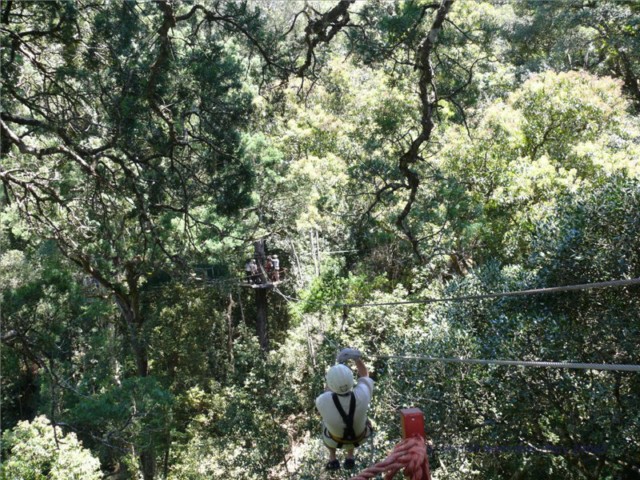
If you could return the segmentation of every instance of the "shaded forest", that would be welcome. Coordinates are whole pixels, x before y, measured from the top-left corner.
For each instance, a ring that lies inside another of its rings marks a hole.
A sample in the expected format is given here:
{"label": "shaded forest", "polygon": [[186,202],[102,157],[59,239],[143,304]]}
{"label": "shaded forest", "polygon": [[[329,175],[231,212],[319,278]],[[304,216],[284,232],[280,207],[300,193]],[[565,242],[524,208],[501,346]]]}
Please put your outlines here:
{"label": "shaded forest", "polygon": [[[361,349],[376,385],[370,415],[376,435],[358,450],[358,470],[380,460],[400,439],[399,408],[418,407],[424,412],[433,480],[502,479],[622,480],[640,478],[640,374],[636,372],[442,363],[404,356],[640,365],[640,285],[508,297],[481,297],[490,293],[640,278],[640,4],[633,0],[273,0],[35,1],[1,0],[0,184],[1,479],[290,479],[349,478],[323,472],[325,454],[314,399],[324,388],[324,374],[342,346]],[[265,265],[278,258],[278,276]],[[252,258],[259,267],[254,273],[244,270]],[[436,303],[433,299],[477,297]]]}

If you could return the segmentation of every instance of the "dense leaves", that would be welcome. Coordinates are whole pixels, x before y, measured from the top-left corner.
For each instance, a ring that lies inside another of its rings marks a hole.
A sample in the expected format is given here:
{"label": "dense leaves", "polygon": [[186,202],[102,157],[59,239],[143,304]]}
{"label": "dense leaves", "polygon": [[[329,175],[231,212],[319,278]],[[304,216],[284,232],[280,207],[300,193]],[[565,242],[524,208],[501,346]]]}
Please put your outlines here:
{"label": "dense leaves", "polygon": [[[0,14],[2,77],[0,182],[0,269],[2,478],[323,478],[324,452],[313,398],[324,389],[323,375],[341,345],[362,349],[377,386],[370,414],[377,435],[359,450],[358,468],[380,459],[399,439],[397,408],[416,406],[425,411],[434,479],[494,478],[623,479],[640,477],[640,378],[637,373],[451,364],[397,356],[536,360],[640,364],[640,300],[638,286],[511,298],[439,302],[431,299],[640,277],[640,231],[639,8],[632,2],[423,0],[353,2],[206,1],[60,2],[3,2]],[[279,255],[281,283],[248,284],[242,268],[249,257]]]}
{"label": "dense leaves", "polygon": [[31,422],[21,421],[13,431],[7,432],[3,435],[3,448],[10,452],[10,458],[0,466],[0,478],[7,479],[19,478],[27,480],[53,479],[94,480],[101,478],[99,461],[89,451],[83,447],[72,432],[64,436],[60,428],[52,426],[45,416],[39,416]]}

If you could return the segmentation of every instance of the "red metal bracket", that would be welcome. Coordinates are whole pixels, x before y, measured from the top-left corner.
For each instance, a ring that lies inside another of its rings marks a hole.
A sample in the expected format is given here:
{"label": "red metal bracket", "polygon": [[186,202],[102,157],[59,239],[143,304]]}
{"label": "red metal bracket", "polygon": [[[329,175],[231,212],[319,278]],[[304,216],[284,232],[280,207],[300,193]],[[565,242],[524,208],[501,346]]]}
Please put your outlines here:
{"label": "red metal bracket", "polygon": [[419,408],[409,408],[400,410],[401,419],[402,437],[407,438],[419,436],[424,439],[426,436],[424,426],[424,414]]}

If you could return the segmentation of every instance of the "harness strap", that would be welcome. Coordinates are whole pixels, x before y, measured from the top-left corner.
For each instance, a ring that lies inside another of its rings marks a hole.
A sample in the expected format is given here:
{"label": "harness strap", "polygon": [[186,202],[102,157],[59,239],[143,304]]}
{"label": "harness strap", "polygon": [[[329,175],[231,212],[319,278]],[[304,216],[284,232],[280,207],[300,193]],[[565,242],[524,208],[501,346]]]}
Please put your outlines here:
{"label": "harness strap", "polygon": [[338,394],[334,393],[332,395],[332,399],[335,405],[338,412],[342,418],[345,424],[344,432],[342,438],[348,442],[352,442],[356,440],[356,436],[354,428],[354,417],[356,405],[355,394],[351,391],[350,397],[349,414],[345,413],[339,400]]}
{"label": "harness strap", "polygon": [[372,432],[372,428],[368,420],[364,430],[358,437],[353,440],[348,440],[334,436],[328,429],[329,428],[324,427],[324,436],[332,440],[337,443],[337,448],[342,448],[343,445],[349,445],[355,447],[359,447],[362,441],[367,437],[368,433]]}

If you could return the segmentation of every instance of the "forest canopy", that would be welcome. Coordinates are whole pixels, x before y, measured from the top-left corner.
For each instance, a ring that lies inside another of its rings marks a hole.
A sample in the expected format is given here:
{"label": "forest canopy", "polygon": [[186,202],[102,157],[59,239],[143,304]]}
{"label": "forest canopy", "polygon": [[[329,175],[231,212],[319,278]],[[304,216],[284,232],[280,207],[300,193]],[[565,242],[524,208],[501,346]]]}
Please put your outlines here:
{"label": "forest canopy", "polygon": [[[166,0],[117,2],[80,0],[6,1],[0,5],[2,95],[0,99],[0,368],[1,479],[70,479],[340,478],[324,473],[324,451],[314,399],[325,389],[325,372],[342,346],[360,349],[376,384],[369,414],[376,433],[357,451],[357,470],[383,459],[400,439],[398,409],[417,406],[424,412],[432,479],[529,478],[622,480],[640,477],[640,373],[633,371],[539,368],[425,361],[429,358],[538,361],[639,366],[640,353],[640,252],[640,6],[633,0]],[[516,296],[492,296],[493,293],[628,280],[624,286]]]}

